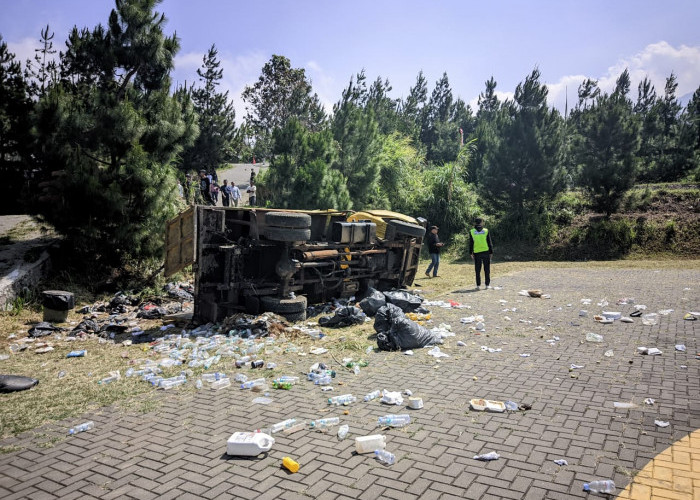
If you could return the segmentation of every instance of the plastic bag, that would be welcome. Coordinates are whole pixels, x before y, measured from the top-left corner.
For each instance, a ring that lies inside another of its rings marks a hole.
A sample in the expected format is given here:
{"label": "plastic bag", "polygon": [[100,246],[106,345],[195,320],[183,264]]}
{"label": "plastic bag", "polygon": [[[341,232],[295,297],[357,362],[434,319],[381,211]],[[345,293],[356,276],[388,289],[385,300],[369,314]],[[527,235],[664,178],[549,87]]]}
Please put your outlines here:
{"label": "plastic bag", "polygon": [[34,326],[29,330],[28,335],[31,338],[36,338],[45,336],[53,334],[54,332],[66,330],[64,328],[58,327],[50,323],[46,322],[40,322]]}
{"label": "plastic bag", "polygon": [[377,333],[386,332],[390,329],[393,318],[405,317],[402,310],[394,304],[389,303],[379,308],[375,317],[374,328]]}
{"label": "plastic bag", "polygon": [[345,306],[336,309],[334,316],[327,316],[319,318],[319,325],[326,327],[343,327],[363,323],[366,317],[360,308],[353,306]]}
{"label": "plastic bag", "polygon": [[26,390],[38,384],[39,380],[24,376],[12,375],[0,375],[0,393],[7,393]]}
{"label": "plastic bag", "polygon": [[413,311],[420,307],[423,299],[420,297],[403,290],[394,290],[383,293],[387,303],[391,303],[399,307],[404,312]]}
{"label": "plastic bag", "polygon": [[391,326],[388,332],[378,332],[377,337],[378,349],[390,351],[403,351],[411,349],[420,348],[430,345],[442,343],[441,336],[432,332],[412,321],[404,316],[399,317],[394,317],[391,322]]}
{"label": "plastic bag", "polygon": [[359,302],[359,305],[366,315],[372,317],[376,315],[378,310],[382,307],[386,305],[386,301],[385,297],[383,293],[373,288],[369,288],[367,292],[367,296]]}

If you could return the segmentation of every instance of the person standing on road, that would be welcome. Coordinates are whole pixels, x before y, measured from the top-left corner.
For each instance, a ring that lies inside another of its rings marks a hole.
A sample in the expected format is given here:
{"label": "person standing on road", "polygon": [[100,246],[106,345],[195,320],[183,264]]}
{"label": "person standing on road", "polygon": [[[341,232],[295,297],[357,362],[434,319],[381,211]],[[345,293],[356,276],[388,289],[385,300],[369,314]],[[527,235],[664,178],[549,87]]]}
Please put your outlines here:
{"label": "person standing on road", "polygon": [[211,181],[207,175],[205,170],[201,170],[199,175],[200,177],[200,192],[203,199],[205,205],[213,205],[213,201],[211,195]]}
{"label": "person standing on road", "polygon": [[256,188],[255,184],[251,182],[251,183],[247,190],[247,193],[249,193],[249,202],[250,206],[255,206],[256,204]]}
{"label": "person standing on road", "polygon": [[431,269],[433,273],[433,277],[439,277],[438,273],[438,269],[440,261],[440,250],[444,243],[440,242],[438,234],[439,227],[434,225],[430,227],[430,232],[427,237],[428,246],[431,262],[425,272],[426,277],[430,277]]}
{"label": "person standing on road", "polygon": [[231,187],[226,179],[224,179],[223,184],[220,189],[222,200],[222,204],[224,207],[228,207],[230,205],[230,201]]}
{"label": "person standing on road", "polygon": [[480,217],[475,220],[475,227],[470,230],[469,249],[470,254],[475,263],[476,285],[476,290],[480,289],[481,281],[481,268],[483,263],[486,290],[490,288],[490,262],[493,251],[493,246],[490,233],[487,229],[483,227],[483,221]]}
{"label": "person standing on road", "polygon": [[239,189],[232,180],[230,187],[231,200],[233,204],[233,206],[238,207],[239,201],[242,197],[242,196]]}

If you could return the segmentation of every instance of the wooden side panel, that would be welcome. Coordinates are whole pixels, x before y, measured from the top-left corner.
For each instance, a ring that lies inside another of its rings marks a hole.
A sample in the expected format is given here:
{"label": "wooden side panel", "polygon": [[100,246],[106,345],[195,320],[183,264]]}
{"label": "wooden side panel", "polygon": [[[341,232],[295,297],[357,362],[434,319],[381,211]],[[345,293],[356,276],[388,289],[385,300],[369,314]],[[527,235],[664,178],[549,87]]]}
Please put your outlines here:
{"label": "wooden side panel", "polygon": [[165,249],[165,276],[168,277],[172,275],[195,262],[195,207],[190,207],[176,217],[167,222],[166,230]]}

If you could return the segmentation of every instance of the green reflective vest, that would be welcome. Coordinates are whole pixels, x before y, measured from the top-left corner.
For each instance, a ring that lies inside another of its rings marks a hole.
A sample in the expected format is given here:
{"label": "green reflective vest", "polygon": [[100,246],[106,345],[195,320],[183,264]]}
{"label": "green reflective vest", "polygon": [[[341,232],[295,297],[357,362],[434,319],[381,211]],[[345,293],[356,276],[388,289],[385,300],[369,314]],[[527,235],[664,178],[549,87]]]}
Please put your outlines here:
{"label": "green reflective vest", "polygon": [[477,231],[474,227],[470,231],[474,243],[473,248],[473,252],[478,253],[488,251],[489,249],[487,241],[488,229],[484,228],[483,227],[481,231]]}

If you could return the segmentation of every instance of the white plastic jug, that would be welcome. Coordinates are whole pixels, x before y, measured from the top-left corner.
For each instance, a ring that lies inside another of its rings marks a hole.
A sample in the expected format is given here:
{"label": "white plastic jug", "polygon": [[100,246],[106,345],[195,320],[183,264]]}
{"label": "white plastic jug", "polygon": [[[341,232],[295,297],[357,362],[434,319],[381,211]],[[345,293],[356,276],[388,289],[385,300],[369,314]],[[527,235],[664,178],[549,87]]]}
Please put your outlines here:
{"label": "white plastic jug", "polygon": [[227,440],[227,454],[237,456],[256,456],[262,452],[266,452],[270,450],[275,441],[272,437],[264,433],[256,432],[236,432]]}
{"label": "white plastic jug", "polygon": [[384,449],[386,446],[386,435],[370,435],[368,436],[363,436],[355,438],[355,445],[357,454],[368,453],[372,453],[378,449]]}

